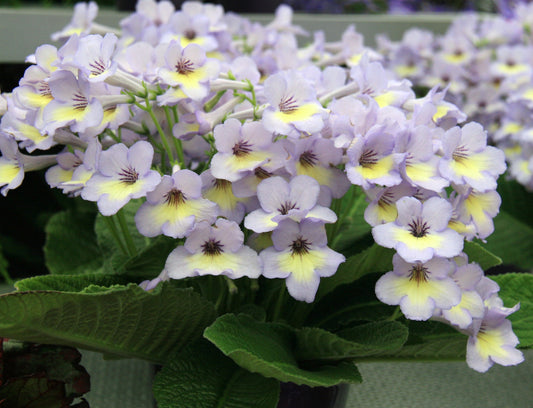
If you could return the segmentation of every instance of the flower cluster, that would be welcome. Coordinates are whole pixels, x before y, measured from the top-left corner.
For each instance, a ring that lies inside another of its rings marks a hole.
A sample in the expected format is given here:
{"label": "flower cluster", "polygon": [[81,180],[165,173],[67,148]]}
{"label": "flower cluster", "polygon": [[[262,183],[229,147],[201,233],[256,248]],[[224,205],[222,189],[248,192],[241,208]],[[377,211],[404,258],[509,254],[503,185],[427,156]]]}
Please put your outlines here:
{"label": "flower cluster", "polygon": [[533,70],[531,32],[533,5],[520,2],[515,8],[508,8],[507,17],[497,16],[466,15],[456,18],[444,36],[434,37],[430,32],[414,29],[406,32],[401,42],[393,43],[383,37],[380,42],[381,51],[385,54],[385,64],[401,77],[408,78],[416,85],[432,88],[437,85],[447,89],[446,99],[460,107],[470,120],[480,123],[489,131],[489,141],[504,151],[508,162],[510,176],[529,190],[533,190],[533,140],[531,136],[533,125],[531,120],[533,112]]}
{"label": "flower cluster", "polygon": [[[51,187],[95,203],[103,216],[115,216],[131,199],[143,200],[134,218],[138,230],[144,237],[169,236],[177,241],[158,278],[141,283],[148,291],[161,281],[204,275],[224,275],[231,279],[254,278],[285,279],[288,292],[298,301],[313,302],[322,278],[334,275],[346,256],[335,250],[335,234],[346,215],[337,204],[342,199],[350,209],[359,191],[367,197],[368,205],[364,214],[377,244],[397,250],[392,269],[377,282],[376,294],[385,304],[398,305],[408,320],[442,320],[470,335],[467,360],[472,368],[485,372],[494,362],[505,365],[518,364],[523,358],[506,317],[518,308],[504,308],[495,285],[463,252],[464,241],[490,236],[500,203],[495,180],[505,171],[504,152],[487,144],[486,131],[475,121],[460,127],[467,115],[444,98],[446,92],[433,88],[426,97],[416,98],[410,83],[382,67],[378,53],[364,46],[362,36],[349,27],[339,43],[327,43],[319,33],[306,48],[298,48],[296,36],[306,32],[291,23],[291,9],[282,5],[270,25],[262,26],[223,11],[220,6],[187,1],[177,12],[169,1],[140,0],[136,12],[121,22],[121,32],[105,32],[94,23],[95,3],[77,5],[72,23],[54,37],[66,40],[59,49],[51,45],[41,45],[30,59],[33,63],[7,101],[7,109],[0,126],[0,182],[3,194],[21,184],[25,172],[48,167],[45,178]],[[51,155],[29,155],[32,151],[54,149]]]}

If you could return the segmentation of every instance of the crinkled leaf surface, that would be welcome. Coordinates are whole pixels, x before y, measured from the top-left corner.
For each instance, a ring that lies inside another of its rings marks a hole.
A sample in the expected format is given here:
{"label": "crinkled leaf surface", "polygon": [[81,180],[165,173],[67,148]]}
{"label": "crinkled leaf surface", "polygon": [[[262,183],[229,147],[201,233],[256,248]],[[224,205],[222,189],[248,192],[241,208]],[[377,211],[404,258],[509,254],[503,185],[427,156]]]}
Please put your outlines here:
{"label": "crinkled leaf surface", "polygon": [[301,368],[294,352],[295,342],[295,335],[292,328],[281,324],[260,322],[245,314],[236,315],[227,314],[220,317],[204,331],[204,337],[217,346],[222,352],[248,371],[259,373],[266,377],[276,378],[280,381],[313,386],[330,386],[342,383],[356,383],[361,381],[360,375],[354,364],[347,362],[331,365],[322,365],[309,369]]}
{"label": "crinkled leaf surface", "polygon": [[159,408],[177,408],[181,407],[208,408],[276,408],[279,396],[279,384],[277,380],[247,371],[236,364],[229,358],[223,355],[215,346],[205,340],[193,343],[176,356],[171,358],[156,377],[153,386],[154,394]]}
{"label": "crinkled leaf surface", "polygon": [[520,309],[516,312],[510,315],[509,318],[511,320],[514,333],[516,334],[520,341],[519,348],[528,348],[533,347],[533,275],[524,273],[508,273],[510,274],[499,275],[489,277],[499,284],[500,288],[499,296],[501,297],[506,307],[511,307],[520,302]]}
{"label": "crinkled leaf surface", "polygon": [[394,352],[400,349],[407,339],[408,335],[408,330],[406,326],[396,321],[381,321],[368,323],[352,328],[344,330],[336,334],[315,327],[296,330],[297,345],[295,349],[297,358],[303,360],[335,361],[373,356]]}
{"label": "crinkled leaf surface", "polygon": [[95,214],[90,212],[75,212],[71,210],[57,213],[52,216],[48,222],[45,229],[46,235],[46,242],[44,248],[45,260],[47,267],[52,274],[74,274],[91,272],[95,272],[101,268],[103,263],[103,258],[97,243],[94,230]]}
{"label": "crinkled leaf surface", "polygon": [[409,336],[407,341],[401,349],[393,353],[387,353],[383,356],[392,360],[442,361],[453,360],[451,361],[464,360],[466,353],[467,337],[446,324],[438,322],[431,322],[427,321],[421,322],[413,321],[409,321]]}
{"label": "crinkled leaf surface", "polygon": [[[213,305],[191,289],[178,288],[171,282],[165,282],[148,293],[135,284],[106,286],[92,285],[79,292],[62,292],[55,290],[35,290],[12,293],[0,296],[0,336],[38,343],[67,345],[125,357],[135,357],[161,363],[166,361],[168,356],[201,336],[204,329],[215,319],[216,313]],[[35,280],[30,285],[38,286]],[[61,286],[56,280],[53,285]]]}

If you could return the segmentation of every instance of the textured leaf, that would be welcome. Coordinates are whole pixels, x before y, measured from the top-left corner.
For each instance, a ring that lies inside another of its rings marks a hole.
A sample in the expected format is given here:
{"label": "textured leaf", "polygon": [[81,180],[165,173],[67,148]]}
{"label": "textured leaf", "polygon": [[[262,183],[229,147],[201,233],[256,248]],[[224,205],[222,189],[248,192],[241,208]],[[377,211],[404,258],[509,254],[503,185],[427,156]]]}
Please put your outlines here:
{"label": "textured leaf", "polygon": [[303,369],[299,365],[293,350],[295,338],[293,329],[287,326],[275,323],[258,322],[249,316],[244,314],[238,315],[228,314],[218,318],[215,322],[205,330],[204,336],[239,365],[249,371],[259,373],[266,377],[276,378],[280,381],[313,386],[330,386],[342,383],[354,383],[362,381],[356,366],[351,363],[345,362],[335,365],[323,365],[310,370]]}
{"label": "textured leaf", "polygon": [[393,314],[395,307],[386,305],[378,300],[374,290],[376,281],[382,275],[374,273],[366,275],[356,281],[349,284],[341,285],[318,301],[305,323],[306,326],[317,326],[332,331],[337,331],[342,328],[353,326],[354,322],[382,320],[387,318]]}
{"label": "textured leaf", "polygon": [[506,307],[511,307],[520,302],[520,310],[510,315],[509,318],[511,320],[514,333],[517,335],[520,341],[519,347],[524,348],[528,348],[533,347],[533,275],[522,273],[510,273],[505,275],[491,276],[490,278],[497,282],[500,287],[499,295],[502,299]]}
{"label": "textured leaf", "polygon": [[335,361],[373,356],[393,352],[401,348],[408,336],[408,328],[397,321],[381,321],[364,324],[335,334],[318,328],[303,328],[296,331],[297,344],[296,348],[298,359],[308,360]]}
{"label": "textured leaf", "polygon": [[201,336],[202,332],[214,319],[216,314],[213,305],[191,289],[178,288],[170,282],[165,282],[148,293],[135,284],[105,288],[98,286],[91,286],[94,290],[85,289],[87,293],[81,292],[37,291],[16,292],[0,296],[0,336],[38,343],[70,345],[79,348],[93,350],[124,357],[135,357],[163,363],[171,353],[175,352]]}
{"label": "textured leaf", "polygon": [[454,361],[459,360],[464,360],[466,355],[467,336],[460,333],[448,325],[438,322],[419,322],[411,321],[409,324],[409,337],[407,342],[399,351],[386,355],[386,357],[395,360],[408,360],[427,361],[450,360]]}
{"label": "textured leaf", "polygon": [[53,274],[78,274],[97,271],[103,264],[103,259],[99,248],[96,242],[96,236],[94,232],[94,226],[95,214],[88,212],[63,211],[55,214],[50,219],[45,229],[46,235],[46,242],[44,247],[45,261],[49,271]]}
{"label": "textured leaf", "polygon": [[279,382],[245,370],[237,365],[229,358],[225,356],[215,347],[207,341],[200,341],[192,344],[168,362],[158,374],[155,379],[153,388],[155,397],[159,408],[174,408],[183,407],[206,408],[276,408],[279,395]]}
{"label": "textured leaf", "polygon": [[378,272],[386,272],[392,270],[392,257],[395,252],[394,250],[381,247],[374,243],[370,248],[348,258],[344,263],[340,265],[336,273],[332,277],[321,279],[320,285],[317,296],[319,298],[330,292],[339,285],[356,281],[366,274]]}
{"label": "textured leaf", "polygon": [[114,285],[125,285],[131,283],[125,277],[101,273],[97,274],[69,275],[45,275],[29,278],[16,282],[15,286],[18,291],[33,291],[38,290],[45,291],[80,292],[90,285],[97,285],[107,287]]}
{"label": "textured leaf", "polygon": [[479,264],[484,271],[485,271],[492,267],[500,265],[502,263],[502,259],[489,251],[483,246],[477,243],[473,242],[465,241],[464,246],[464,251],[468,256],[469,262],[475,262]]}
{"label": "textured leaf", "polygon": [[493,234],[487,238],[487,242],[485,248],[496,255],[502,258],[503,263],[509,265],[513,265],[520,269],[527,270],[533,268],[533,256],[531,256],[533,248],[533,226],[525,223],[505,211],[501,211],[494,220],[495,230]]}

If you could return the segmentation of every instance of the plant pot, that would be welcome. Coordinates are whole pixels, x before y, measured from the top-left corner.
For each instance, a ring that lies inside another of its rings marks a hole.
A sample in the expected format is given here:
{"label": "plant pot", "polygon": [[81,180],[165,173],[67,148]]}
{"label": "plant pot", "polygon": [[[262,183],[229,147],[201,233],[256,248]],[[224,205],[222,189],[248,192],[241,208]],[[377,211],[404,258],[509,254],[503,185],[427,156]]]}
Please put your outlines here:
{"label": "plant pot", "polygon": [[331,387],[311,387],[303,385],[298,385],[291,383],[282,383],[281,388],[280,399],[277,408],[345,408],[349,389],[349,384],[344,384]]}

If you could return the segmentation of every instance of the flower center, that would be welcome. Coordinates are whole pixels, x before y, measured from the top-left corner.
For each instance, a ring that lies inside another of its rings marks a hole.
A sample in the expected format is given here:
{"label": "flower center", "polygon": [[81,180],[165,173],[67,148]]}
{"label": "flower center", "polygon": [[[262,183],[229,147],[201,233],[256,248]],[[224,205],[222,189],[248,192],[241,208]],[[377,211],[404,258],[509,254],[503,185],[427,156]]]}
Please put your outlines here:
{"label": "flower center", "polygon": [[308,253],[309,253],[309,251],[310,243],[305,239],[301,236],[298,236],[296,240],[292,242],[291,247],[292,256],[293,255],[304,255]]}
{"label": "flower center", "polygon": [[232,150],[234,155],[238,157],[246,156],[248,154],[252,151],[251,146],[251,144],[246,141],[239,141],[233,146]]}
{"label": "flower center", "polygon": [[408,225],[410,232],[414,237],[419,238],[426,236],[430,228],[428,224],[424,220],[419,217],[417,217],[417,218],[411,221]]}
{"label": "flower center", "polygon": [[423,264],[418,263],[413,266],[413,267],[410,274],[409,279],[411,282],[413,280],[419,285],[428,281],[428,270],[427,268],[423,266]]}
{"label": "flower center", "polygon": [[364,168],[369,168],[376,164],[378,162],[377,153],[371,149],[368,149],[363,151],[359,159],[359,164]]}
{"label": "flower center", "polygon": [[190,73],[194,71],[193,66],[194,66],[193,62],[188,59],[184,58],[185,59],[180,59],[177,63],[175,67],[176,68],[176,72],[183,75],[187,75]]}
{"label": "flower center", "polygon": [[289,201],[286,201],[286,202],[282,204],[278,210],[282,216],[288,214],[289,211],[296,208],[297,210],[296,204]]}
{"label": "flower center", "polygon": [[303,152],[300,156],[299,161],[302,166],[307,167],[313,167],[316,163],[318,160],[317,155],[313,152],[308,150]]}
{"label": "flower center", "polygon": [[99,59],[92,61],[94,62],[88,63],[91,68],[91,74],[96,76],[101,74],[106,71],[106,67],[104,63],[100,57]]}
{"label": "flower center", "polygon": [[177,207],[179,205],[185,203],[186,199],[185,195],[179,190],[175,188],[174,188],[169,191],[169,192],[165,194],[164,199],[165,197],[165,203],[171,206]]}
{"label": "flower center", "polygon": [[210,238],[209,240],[204,242],[201,247],[204,255],[213,256],[219,255],[224,251],[222,250],[223,246],[219,240],[215,240],[214,238]]}
{"label": "flower center", "polygon": [[72,99],[74,103],[73,104],[74,109],[79,110],[83,110],[87,107],[88,103],[87,98],[79,93],[78,92],[73,95]]}
{"label": "flower center", "polygon": [[465,160],[468,156],[468,152],[467,148],[463,145],[459,145],[454,151],[452,155],[453,160],[459,162],[461,162]]}
{"label": "flower center", "polygon": [[138,180],[139,176],[138,172],[134,171],[136,170],[131,167],[127,167],[129,168],[124,169],[119,173],[118,173],[120,181],[126,184],[133,184]]}
{"label": "flower center", "polygon": [[291,97],[283,97],[280,102],[279,104],[279,108],[281,112],[286,113],[291,113],[297,110],[298,106],[297,102],[293,96],[289,96]]}
{"label": "flower center", "polygon": [[186,29],[184,33],[185,38],[189,39],[187,40],[192,40],[196,38],[196,32],[192,29]]}

